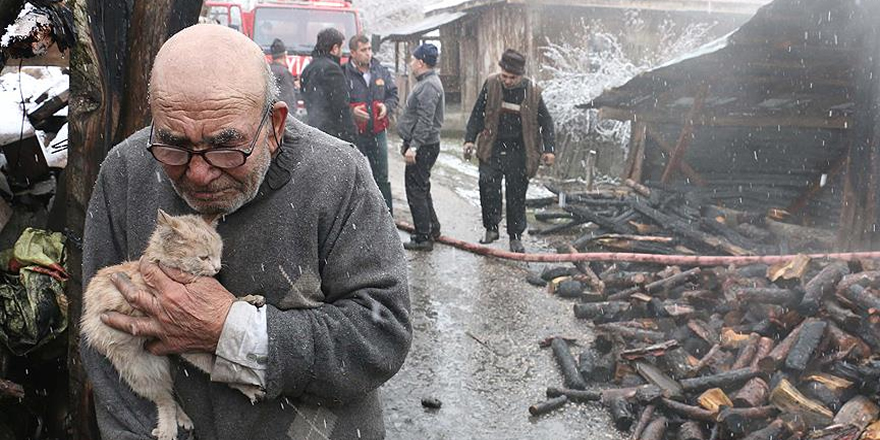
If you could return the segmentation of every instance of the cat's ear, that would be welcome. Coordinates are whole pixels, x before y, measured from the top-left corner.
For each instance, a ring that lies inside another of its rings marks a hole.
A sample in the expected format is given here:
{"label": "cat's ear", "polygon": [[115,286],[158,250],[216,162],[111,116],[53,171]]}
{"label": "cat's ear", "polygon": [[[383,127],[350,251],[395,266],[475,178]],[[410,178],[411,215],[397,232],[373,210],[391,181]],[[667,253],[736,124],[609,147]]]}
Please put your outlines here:
{"label": "cat's ear", "polygon": [[168,214],[163,210],[159,207],[157,215],[157,224],[164,225],[172,227],[174,226],[174,220],[171,215]]}
{"label": "cat's ear", "polygon": [[215,214],[213,215],[203,215],[202,218],[209,226],[216,229],[222,216],[221,214]]}

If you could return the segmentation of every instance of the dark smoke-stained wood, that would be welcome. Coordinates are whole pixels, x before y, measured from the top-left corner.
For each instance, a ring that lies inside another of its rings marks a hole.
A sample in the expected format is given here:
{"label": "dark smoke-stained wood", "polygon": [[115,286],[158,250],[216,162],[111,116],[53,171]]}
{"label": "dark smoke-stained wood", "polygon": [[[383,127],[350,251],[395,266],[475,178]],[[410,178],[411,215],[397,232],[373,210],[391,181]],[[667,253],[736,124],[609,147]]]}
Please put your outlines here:
{"label": "dark smoke-stained wood", "polygon": [[593,402],[601,400],[602,396],[602,393],[598,391],[578,390],[561,388],[549,387],[546,392],[546,396],[549,398],[553,398],[565,395],[569,401],[576,402]]}
{"label": "dark smoke-stained wood", "polygon": [[833,424],[852,425],[862,428],[866,427],[880,416],[880,407],[875,403],[865,396],[859,395],[850,400],[838,411],[833,420]]}
{"label": "dark smoke-stained wood", "polygon": [[616,397],[605,403],[610,412],[612,420],[616,428],[622,431],[628,430],[631,426],[634,420],[630,405],[626,399],[622,397]]}
{"label": "dark smoke-stained wood", "polygon": [[747,381],[760,374],[759,369],[749,368],[743,368],[736,370],[732,370],[718,374],[687,379],[683,379],[680,383],[685,391],[692,392],[702,391],[711,388],[727,388]]}
{"label": "dark smoke-stained wood", "polygon": [[744,438],[743,440],[765,440],[782,438],[786,431],[785,425],[782,421],[777,419],[764,428],[753,432]]}
{"label": "dark smoke-stained wood", "polygon": [[763,405],[766,403],[769,395],[769,385],[762,379],[757,377],[750,380],[738,391],[734,394],[732,400],[735,407],[755,407]]}
{"label": "dark smoke-stained wood", "polygon": [[655,417],[646,427],[639,438],[641,440],[663,440],[668,425],[668,421],[665,417],[659,416],[661,417]]}
{"label": "dark smoke-stained wood", "polygon": [[823,299],[834,291],[837,284],[843,277],[849,273],[849,269],[845,263],[832,263],[823,268],[819,273],[808,282],[804,288],[805,292],[798,309],[802,315],[811,316],[816,314],[823,302]]}
{"label": "dark smoke-stained wood", "polygon": [[741,435],[749,431],[756,422],[770,418],[779,414],[780,410],[774,406],[765,406],[746,408],[726,408],[719,413],[717,418],[718,422],[724,424],[729,431]]}
{"label": "dark smoke-stained wood", "polygon": [[774,348],[766,357],[758,361],[758,365],[759,369],[765,372],[773,372],[785,361],[791,349],[797,341],[801,330],[806,323],[814,321],[811,319],[807,319],[796,327],[778,344]]}
{"label": "dark smoke-stained wood", "polygon": [[637,423],[630,437],[629,436],[630,440],[639,440],[643,431],[651,421],[653,417],[656,407],[657,406],[653,404],[649,404],[644,407]]}
{"label": "dark smoke-stained wood", "polygon": [[786,368],[799,372],[804,371],[811,360],[824,336],[827,325],[825,321],[814,321],[804,325],[799,334],[797,342],[794,344],[786,358],[785,364]]}
{"label": "dark smoke-stained wood", "polygon": [[560,396],[552,398],[546,401],[535,404],[529,407],[529,411],[532,416],[537,416],[545,414],[562,407],[567,403],[568,399],[566,395],[560,395]]}
{"label": "dark smoke-stained wood", "polygon": [[565,384],[568,388],[577,389],[582,389],[586,388],[586,383],[578,371],[576,362],[569,350],[567,343],[562,338],[553,338],[551,345],[552,350],[563,375]]}
{"label": "dark smoke-stained wood", "polygon": [[715,422],[715,412],[696,406],[689,405],[666,398],[662,398],[660,401],[664,407],[671,411],[684,416],[690,419],[708,422]]}
{"label": "dark smoke-stained wood", "polygon": [[680,426],[678,436],[678,440],[707,440],[703,429],[700,423],[691,420],[684,423]]}

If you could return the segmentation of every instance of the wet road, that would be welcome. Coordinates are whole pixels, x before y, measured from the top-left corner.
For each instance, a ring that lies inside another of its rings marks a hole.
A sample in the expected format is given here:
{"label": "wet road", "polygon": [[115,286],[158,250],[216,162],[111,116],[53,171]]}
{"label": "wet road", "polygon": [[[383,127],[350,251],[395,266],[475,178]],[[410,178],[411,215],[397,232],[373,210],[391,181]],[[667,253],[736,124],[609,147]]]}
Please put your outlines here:
{"label": "wet road", "polygon": [[[588,326],[574,318],[570,302],[551,297],[545,290],[528,285],[524,280],[527,271],[538,267],[483,258],[439,244],[431,253],[408,252],[414,334],[412,349],[404,366],[382,389],[388,439],[616,439],[624,436],[613,429],[606,411],[597,405],[569,404],[562,410],[537,418],[530,417],[527,408],[542,399],[547,386],[561,386],[562,380],[549,349],[541,349],[537,342],[551,335],[567,335],[587,344],[591,338]],[[476,167],[461,163],[451,145],[441,154],[433,179],[433,196],[444,234],[475,241],[482,232],[476,194]],[[395,198],[395,218],[411,221],[403,190],[403,161],[393,154],[390,172]],[[422,408],[421,401],[425,396],[442,400],[442,408],[435,410]],[[524,240],[528,249],[535,250],[547,246],[527,235]],[[502,227],[502,237],[495,246],[506,247],[507,239]],[[401,233],[402,240],[408,240],[408,234]],[[580,349],[572,348],[576,357]]]}

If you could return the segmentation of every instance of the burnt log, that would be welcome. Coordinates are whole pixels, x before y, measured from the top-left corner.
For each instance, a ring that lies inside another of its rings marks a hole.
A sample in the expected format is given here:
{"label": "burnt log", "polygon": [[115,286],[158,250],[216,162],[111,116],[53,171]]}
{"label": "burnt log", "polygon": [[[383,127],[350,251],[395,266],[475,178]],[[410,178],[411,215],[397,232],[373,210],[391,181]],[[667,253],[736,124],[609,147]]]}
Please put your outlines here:
{"label": "burnt log", "polygon": [[854,382],[828,373],[823,373],[809,376],[802,381],[800,388],[804,395],[811,399],[819,402],[832,411],[838,411],[848,399],[852,398],[855,391]]}
{"label": "burnt log", "polygon": [[805,293],[798,308],[799,312],[806,316],[811,316],[816,314],[820,308],[825,297],[833,292],[836,286],[849,271],[848,266],[844,263],[832,263],[823,268],[819,273],[808,282],[804,288]]}
{"label": "burnt log", "polygon": [[613,422],[616,428],[622,431],[628,430],[632,425],[634,419],[629,402],[624,397],[615,397],[606,402],[606,405],[609,411]]}
{"label": "burnt log", "polygon": [[749,431],[759,422],[775,416],[781,411],[774,406],[759,406],[761,407],[743,408],[726,408],[719,413],[717,419],[719,423],[723,423],[728,430],[735,434],[741,435]]}
{"label": "burnt log", "polygon": [[756,287],[754,288],[740,288],[734,289],[735,294],[737,299],[744,303],[752,303],[773,304],[785,306],[790,306],[796,304],[800,299],[800,295],[794,290],[789,289],[771,288]]}
{"label": "burnt log", "polygon": [[770,390],[768,384],[762,379],[757,377],[750,380],[738,391],[733,395],[733,405],[736,407],[757,407],[766,404]]}
{"label": "burnt log", "polygon": [[578,273],[577,269],[572,267],[546,267],[541,274],[541,278],[545,281],[549,282],[557,278],[567,276],[572,276]]}
{"label": "burnt log", "polygon": [[529,407],[529,411],[532,416],[537,416],[545,414],[562,407],[567,403],[568,399],[566,395],[562,395],[557,397],[549,399],[549,400],[535,404]]}
{"label": "burnt log", "polygon": [[787,380],[783,378],[778,385],[773,390],[770,395],[770,402],[786,414],[797,417],[800,420],[809,428],[826,426],[832,422],[834,414],[827,408],[820,403],[806,397]]}
{"label": "burnt log", "polygon": [[708,324],[701,320],[692,319],[688,321],[687,326],[695,334],[709,344],[713,345],[719,343],[720,337],[717,331]]}
{"label": "burnt log", "polygon": [[652,343],[658,343],[666,340],[665,334],[661,332],[625,326],[618,323],[608,323],[596,326],[596,329],[601,332],[607,332],[630,341],[638,341]]}
{"label": "burnt log", "polygon": [[851,399],[838,411],[833,420],[833,424],[850,425],[863,429],[880,416],[880,407],[865,396],[860,395]]}
{"label": "burnt log", "polygon": [[678,340],[669,340],[662,343],[650,345],[645,347],[625,350],[620,353],[620,358],[627,360],[632,361],[649,357],[656,357],[665,355],[669,351],[678,347],[679,345]]}
{"label": "burnt log", "polygon": [[697,401],[701,407],[714,413],[718,413],[722,407],[729,407],[733,405],[728,396],[719,388],[713,388],[706,391],[697,398]]}
{"label": "burnt log", "polygon": [[860,437],[861,432],[861,428],[855,426],[843,425],[835,425],[823,429],[810,432],[805,438],[807,440],[857,440],[859,439],[866,440],[865,437]]}
{"label": "burnt log", "polygon": [[675,274],[665,278],[650,283],[641,288],[637,286],[608,296],[609,301],[627,300],[632,295],[641,291],[647,294],[655,294],[668,291],[674,288],[682,285],[700,276],[701,272],[701,268],[694,268],[687,271]]}
{"label": "burnt log", "polygon": [[548,387],[546,391],[546,396],[549,398],[554,398],[562,396],[566,396],[569,401],[582,403],[587,402],[593,402],[600,401],[602,397],[602,393],[598,391],[579,390],[562,388]]}
{"label": "burnt log", "polygon": [[715,422],[715,412],[696,406],[689,405],[666,398],[661,398],[660,401],[667,410],[684,416],[689,419],[707,422]]}
{"label": "burnt log", "polygon": [[639,420],[630,437],[630,440],[639,440],[642,434],[642,433],[653,418],[656,407],[653,403],[645,406],[639,418]]}
{"label": "burnt log", "polygon": [[710,365],[715,362],[719,359],[719,354],[723,353],[722,348],[720,344],[714,344],[710,349],[694,366],[690,369],[689,376],[696,376],[704,368]]}
{"label": "burnt log", "polygon": [[827,328],[828,336],[833,347],[837,349],[839,353],[844,354],[853,359],[864,359],[871,355],[871,347],[860,338],[846,332],[832,322],[830,322]]}
{"label": "burnt log", "polygon": [[679,383],[667,375],[659,368],[651,364],[644,362],[636,362],[635,367],[637,373],[649,383],[658,386],[663,392],[664,397],[669,397],[671,398],[683,396],[683,389]]}
{"label": "burnt log", "polygon": [[831,300],[825,302],[824,306],[827,316],[838,325],[842,328],[848,331],[858,331],[861,318],[852,311],[843,307],[838,302]]}
{"label": "burnt log", "polygon": [[816,321],[805,324],[801,330],[798,339],[789,352],[785,362],[785,368],[799,372],[803,372],[812,358],[824,336],[827,323],[823,321]]}
{"label": "burnt log", "polygon": [[562,338],[553,338],[551,345],[552,350],[563,375],[565,384],[568,388],[577,389],[586,389],[586,383],[582,377],[578,370],[576,361],[570,352],[567,344]]}
{"label": "burnt log", "polygon": [[797,341],[802,328],[806,323],[816,321],[812,319],[806,319],[796,327],[765,357],[757,362],[759,369],[765,372],[771,372],[777,370],[786,359],[791,349]]}
{"label": "burnt log", "polygon": [[749,366],[754,368],[758,368],[758,364],[760,360],[769,355],[769,354],[773,349],[775,345],[775,341],[771,338],[767,337],[762,337],[759,342],[757,351],[751,362]]}
{"label": "burnt log", "polygon": [[661,416],[653,419],[647,426],[639,438],[641,440],[662,440],[665,434],[668,422],[666,418]]}
{"label": "burnt log", "polygon": [[636,286],[642,286],[654,281],[655,277],[652,273],[646,272],[638,272],[612,271],[614,272],[604,273],[599,277],[604,283],[607,288],[612,288],[617,289],[628,288]]}
{"label": "burnt log", "polygon": [[692,358],[683,348],[675,348],[664,353],[660,360],[662,364],[673,379],[679,380],[689,376],[692,363],[697,363],[696,359]]}
{"label": "burnt log", "polygon": [[596,350],[588,348],[579,355],[578,362],[578,370],[581,376],[585,381],[600,382],[607,382],[611,381],[614,375],[616,364],[616,356],[612,353],[599,354]]}
{"label": "burnt log", "polygon": [[637,231],[626,222],[617,222],[613,219],[600,215],[589,209],[573,205],[566,205],[563,209],[573,215],[578,221],[585,222],[591,222],[603,229],[607,231],[611,231],[618,234],[633,234]]}
{"label": "burnt log", "polygon": [[758,346],[762,337],[756,333],[751,333],[746,343],[739,350],[731,369],[734,370],[750,366],[754,357],[758,350]]}
{"label": "burnt log", "polygon": [[683,389],[688,392],[696,392],[703,391],[710,388],[724,388],[733,387],[760,375],[760,370],[752,368],[742,368],[744,369],[732,370],[714,375],[685,379],[680,382]]}
{"label": "burnt log", "polygon": [[707,440],[701,423],[692,420],[684,423],[680,426],[678,433],[678,440]]}
{"label": "burnt log", "polygon": [[579,281],[575,280],[567,280],[560,283],[556,288],[554,292],[555,295],[562,298],[580,298],[583,294],[585,289],[584,284]]}
{"label": "burnt log", "polygon": [[839,296],[850,303],[858,307],[867,314],[877,314],[880,310],[880,296],[874,294],[872,290],[863,287],[857,284],[855,284],[839,293]]}
{"label": "burnt log", "polygon": [[785,425],[782,420],[775,420],[765,427],[759,430],[755,431],[742,439],[744,440],[762,440],[779,439],[787,432]]}
{"label": "burnt log", "polygon": [[583,319],[592,320],[598,323],[618,320],[624,314],[629,311],[632,307],[630,303],[622,301],[607,301],[609,302],[587,303],[574,304],[574,314],[579,319]]}

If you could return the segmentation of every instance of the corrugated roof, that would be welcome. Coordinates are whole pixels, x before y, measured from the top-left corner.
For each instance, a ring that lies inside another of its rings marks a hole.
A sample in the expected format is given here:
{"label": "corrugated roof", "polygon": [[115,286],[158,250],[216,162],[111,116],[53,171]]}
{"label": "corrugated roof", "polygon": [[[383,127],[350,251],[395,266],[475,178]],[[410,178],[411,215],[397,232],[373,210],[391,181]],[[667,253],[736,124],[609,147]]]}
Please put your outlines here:
{"label": "corrugated roof", "polygon": [[383,37],[383,40],[390,40],[403,39],[417,35],[421,35],[437,29],[440,27],[458,20],[467,15],[465,12],[456,12],[452,13],[445,13],[432,16],[411,25],[402,27]]}

